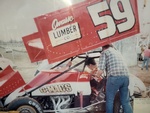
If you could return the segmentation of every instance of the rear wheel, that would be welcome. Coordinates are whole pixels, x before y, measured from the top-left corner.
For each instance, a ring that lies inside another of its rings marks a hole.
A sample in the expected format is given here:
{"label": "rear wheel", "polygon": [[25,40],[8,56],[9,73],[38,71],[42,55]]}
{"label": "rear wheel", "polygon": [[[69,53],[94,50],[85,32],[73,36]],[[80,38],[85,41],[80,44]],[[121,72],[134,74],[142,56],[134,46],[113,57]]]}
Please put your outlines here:
{"label": "rear wheel", "polygon": [[[114,108],[113,112],[116,113],[124,113],[124,111],[120,101],[120,96],[118,91],[115,97],[114,104]],[[130,101],[132,107],[133,109],[133,100],[131,98]]]}
{"label": "rear wheel", "polygon": [[43,113],[42,109],[39,103],[35,100],[31,98],[27,97],[19,97],[13,101],[8,105],[7,109],[10,110],[16,110],[21,112],[19,113]]}
{"label": "rear wheel", "polygon": [[124,113],[123,110],[122,106],[121,105],[119,92],[118,92],[115,97],[114,104],[114,111],[113,109],[114,113]]}

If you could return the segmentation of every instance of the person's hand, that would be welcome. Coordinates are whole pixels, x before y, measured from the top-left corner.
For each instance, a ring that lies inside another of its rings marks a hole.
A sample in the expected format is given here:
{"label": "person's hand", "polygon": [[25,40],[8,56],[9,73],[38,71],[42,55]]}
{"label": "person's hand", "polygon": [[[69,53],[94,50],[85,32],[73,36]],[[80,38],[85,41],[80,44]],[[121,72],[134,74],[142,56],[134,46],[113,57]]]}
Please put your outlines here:
{"label": "person's hand", "polygon": [[98,70],[96,66],[95,68],[92,69],[90,73],[91,75],[95,75]]}
{"label": "person's hand", "polygon": [[100,77],[102,75],[103,71],[102,70],[98,70],[97,68],[95,69],[94,69],[89,73],[94,77]]}
{"label": "person's hand", "polygon": [[99,77],[102,75],[103,71],[101,70],[99,70],[96,72],[96,76]]}
{"label": "person's hand", "polygon": [[93,68],[90,72],[90,78],[91,80],[95,78],[96,76],[97,78],[96,74],[98,70],[97,71],[97,67]]}

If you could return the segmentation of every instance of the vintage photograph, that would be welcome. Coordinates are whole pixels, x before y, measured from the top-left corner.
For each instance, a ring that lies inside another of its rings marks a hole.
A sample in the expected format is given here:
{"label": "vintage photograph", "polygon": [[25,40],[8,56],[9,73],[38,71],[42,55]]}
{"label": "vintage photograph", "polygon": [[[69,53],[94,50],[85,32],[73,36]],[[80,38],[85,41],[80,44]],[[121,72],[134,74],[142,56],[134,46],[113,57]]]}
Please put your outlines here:
{"label": "vintage photograph", "polygon": [[150,38],[150,20],[149,16],[150,4],[150,0],[43,0],[12,0],[0,0],[0,68],[0,113],[16,113],[88,113],[150,113]]}

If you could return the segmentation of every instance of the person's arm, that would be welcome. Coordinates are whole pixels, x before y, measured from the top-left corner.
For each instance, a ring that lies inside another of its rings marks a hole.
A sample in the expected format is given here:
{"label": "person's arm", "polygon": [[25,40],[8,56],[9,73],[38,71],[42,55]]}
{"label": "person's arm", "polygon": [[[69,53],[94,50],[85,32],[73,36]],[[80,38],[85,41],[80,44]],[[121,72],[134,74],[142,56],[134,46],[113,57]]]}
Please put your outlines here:
{"label": "person's arm", "polygon": [[104,50],[101,54],[99,61],[99,64],[98,68],[99,68],[96,75],[99,77],[103,74],[106,66],[106,56]]}

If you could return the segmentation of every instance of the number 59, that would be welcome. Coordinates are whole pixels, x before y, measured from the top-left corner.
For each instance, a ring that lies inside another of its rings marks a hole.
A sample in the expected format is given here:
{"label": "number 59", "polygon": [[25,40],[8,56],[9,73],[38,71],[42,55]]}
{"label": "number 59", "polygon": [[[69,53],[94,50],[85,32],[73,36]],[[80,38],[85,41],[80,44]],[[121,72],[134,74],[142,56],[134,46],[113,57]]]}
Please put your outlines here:
{"label": "number 59", "polygon": [[[131,29],[134,25],[135,23],[135,19],[130,2],[130,0],[110,0],[110,1],[109,7],[107,1],[106,0],[102,2],[100,2],[98,3],[87,7],[88,10],[93,22],[95,26],[95,27],[103,24],[107,24],[107,27],[98,31],[98,36],[99,34],[100,39],[104,39],[111,36],[115,34],[115,33],[118,28],[118,32],[121,33]],[[110,6],[110,8],[112,15],[108,14],[100,16],[99,13],[105,12],[105,11],[109,10],[109,8]],[[124,20],[123,22],[116,24],[115,21],[119,21],[120,20]],[[120,5],[122,8],[122,9],[118,6]]]}

